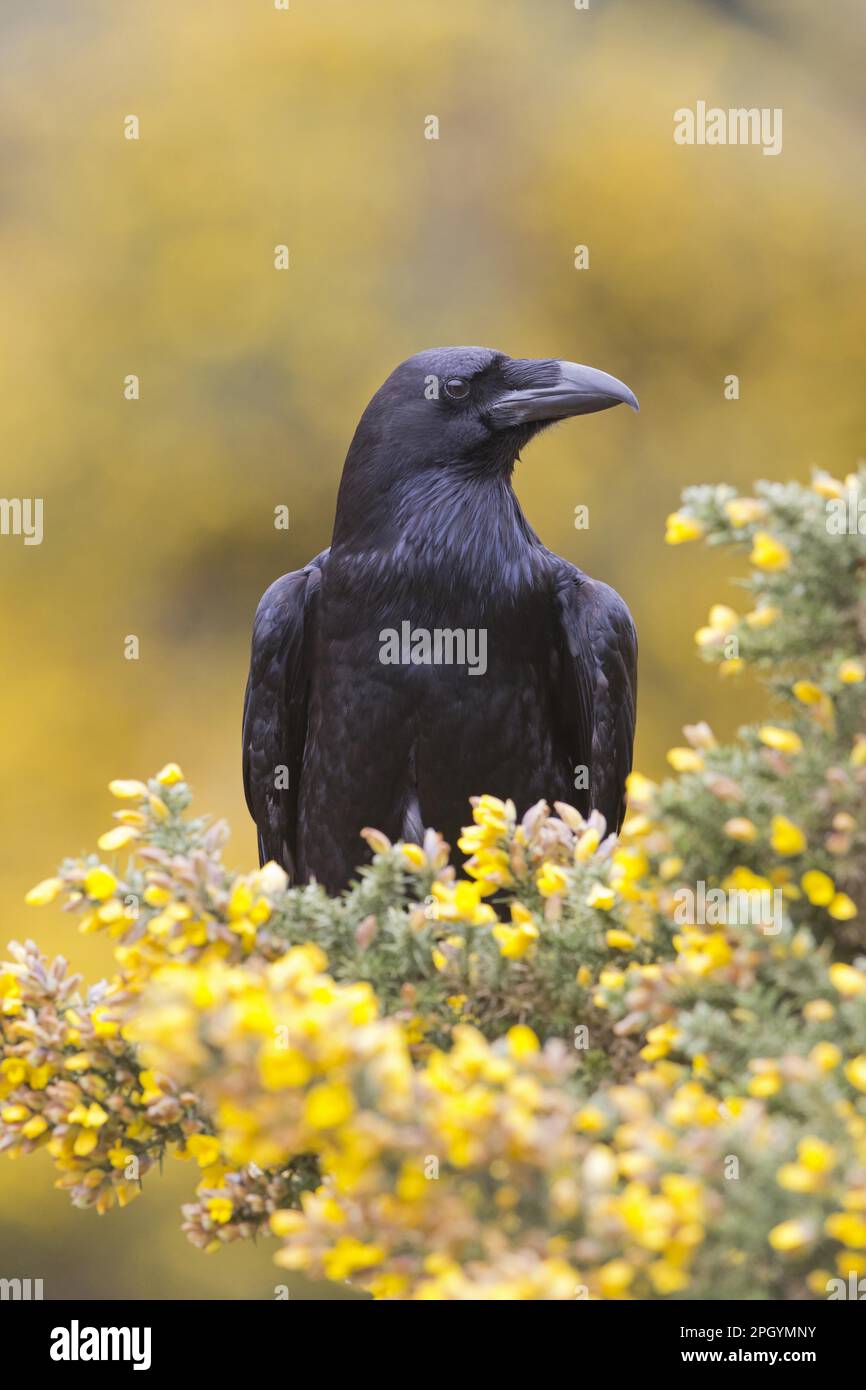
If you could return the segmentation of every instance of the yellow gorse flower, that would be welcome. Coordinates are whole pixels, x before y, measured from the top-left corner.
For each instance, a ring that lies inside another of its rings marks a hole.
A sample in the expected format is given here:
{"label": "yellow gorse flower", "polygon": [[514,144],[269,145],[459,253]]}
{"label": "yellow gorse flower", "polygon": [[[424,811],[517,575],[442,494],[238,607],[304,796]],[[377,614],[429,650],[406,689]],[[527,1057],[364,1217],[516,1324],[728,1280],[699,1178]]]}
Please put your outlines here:
{"label": "yellow gorse flower", "polygon": [[754,534],[752,549],[749,559],[754,567],[767,571],[776,571],[784,569],[790,565],[791,557],[790,552],[785,544],[765,531],[759,531]]}
{"label": "yellow gorse flower", "polygon": [[183,774],[178,764],[171,762],[165,765],[156,775],[155,779],[160,785],[169,787],[175,785],[183,780]]}
{"label": "yellow gorse flower", "polygon": [[545,898],[565,892],[568,886],[568,880],[563,870],[552,863],[546,862],[537,873],[536,882],[539,891]]}
{"label": "yellow gorse flower", "polygon": [[761,499],[750,497],[739,497],[730,500],[724,504],[724,511],[733,526],[739,528],[752,524],[766,516],[767,506]]}
{"label": "yellow gorse flower", "polygon": [[860,659],[850,658],[842,662],[837,669],[837,675],[840,681],[845,684],[857,684],[863,682],[866,677],[866,666]]}
{"label": "yellow gorse flower", "polygon": [[679,773],[703,771],[704,761],[702,754],[696,749],[684,747],[679,747],[668,750],[667,759],[673,769]]}
{"label": "yellow gorse flower", "polygon": [[799,754],[802,750],[802,740],[795,731],[777,726],[771,725],[762,725],[757,732],[762,743],[775,751],[793,754]]}
{"label": "yellow gorse flower", "polygon": [[785,816],[777,815],[772,817],[770,843],[778,855],[791,856],[802,853],[805,849],[807,844],[806,837],[803,831]]}
{"label": "yellow gorse flower", "polygon": [[25,897],[25,902],[29,905],[45,905],[54,901],[65,888],[65,881],[61,878],[56,877],[43,880],[28,891]]}
{"label": "yellow gorse flower", "polygon": [[703,525],[696,519],[679,512],[669,514],[666,520],[665,542],[670,545],[676,545],[701,538],[705,533]]}
{"label": "yellow gorse flower", "polygon": [[431,891],[435,906],[435,916],[437,920],[448,922],[463,921],[474,926],[495,922],[497,917],[494,909],[482,901],[485,891],[485,884],[460,879],[455,885],[451,886],[438,882],[433,883]]}

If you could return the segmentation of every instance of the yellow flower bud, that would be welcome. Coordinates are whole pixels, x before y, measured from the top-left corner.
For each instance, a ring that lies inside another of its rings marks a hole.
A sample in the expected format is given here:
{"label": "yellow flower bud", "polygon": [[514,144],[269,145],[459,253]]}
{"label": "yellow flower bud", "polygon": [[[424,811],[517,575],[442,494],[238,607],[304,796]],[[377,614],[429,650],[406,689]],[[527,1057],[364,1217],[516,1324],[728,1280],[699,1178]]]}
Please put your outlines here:
{"label": "yellow flower bud", "polygon": [[101,850],[109,852],[121,849],[128,845],[138,838],[138,831],[133,827],[121,825],[113,828],[101,835],[96,842]]}
{"label": "yellow flower bud", "polygon": [[763,603],[746,615],[744,620],[749,627],[755,630],[759,630],[770,626],[777,621],[780,615],[780,609],[775,606]]}
{"label": "yellow flower bud", "polygon": [[172,762],[165,765],[156,775],[155,779],[160,785],[167,786],[172,786],[184,780],[182,771],[178,765]]}
{"label": "yellow flower bud", "polygon": [[837,892],[834,896],[827,909],[829,915],[839,921],[849,921],[857,915],[857,906],[848,895],[842,892]]}
{"label": "yellow flower bud", "polygon": [[815,1172],[821,1173],[829,1171],[835,1165],[837,1158],[835,1150],[821,1138],[811,1135],[807,1135],[798,1142],[797,1150],[799,1162],[805,1167]]}
{"label": "yellow flower bud", "polygon": [[537,873],[536,882],[538,889],[545,898],[564,892],[568,884],[567,877],[561,868],[549,862],[545,862]]}
{"label": "yellow flower bud", "polygon": [[704,768],[704,760],[700,752],[694,749],[685,747],[675,747],[667,751],[667,760],[674,770],[680,773],[691,772],[701,772]]}
{"label": "yellow flower bud", "polygon": [[807,842],[804,832],[786,817],[781,815],[772,816],[770,841],[774,850],[780,855],[789,856],[800,854],[805,850]]}
{"label": "yellow flower bud", "polygon": [[814,1046],[809,1053],[809,1059],[822,1072],[828,1072],[838,1066],[842,1058],[841,1050],[833,1044],[826,1041],[822,1041]]}
{"label": "yellow flower bud", "polygon": [[147,787],[142,781],[128,779],[115,779],[110,782],[108,788],[111,794],[119,799],[143,799],[147,794]]}
{"label": "yellow flower bud", "polygon": [[422,848],[418,844],[412,843],[404,843],[402,846],[402,852],[409,865],[414,869],[421,870],[427,867],[427,861],[426,856]]}
{"label": "yellow flower bud", "polygon": [[824,698],[824,692],[816,683],[805,680],[799,680],[792,686],[792,692],[797,700],[804,704],[811,705],[820,703]]}
{"label": "yellow flower bud", "polygon": [[844,963],[836,962],[828,967],[828,976],[833,987],[844,997],[856,997],[866,992],[866,975],[854,967]]}
{"label": "yellow flower bud", "polygon": [[24,900],[26,905],[47,905],[54,901],[63,890],[65,886],[63,878],[53,877],[41,881],[28,891]]}
{"label": "yellow flower bud", "polygon": [[787,568],[791,560],[790,552],[785,544],[764,531],[757,531],[753,539],[753,547],[749,558],[751,564],[757,568],[767,571],[777,571]]}
{"label": "yellow flower bud", "polygon": [[670,545],[675,545],[702,538],[705,530],[701,522],[680,512],[675,512],[668,515],[666,519],[666,527],[665,542]]}
{"label": "yellow flower bud", "polygon": [[740,623],[739,615],[729,606],[721,604],[716,604],[710,610],[708,619],[710,627],[724,634],[730,633]]}
{"label": "yellow flower bud", "polygon": [[601,1291],[606,1299],[617,1299],[627,1291],[634,1278],[634,1271],[631,1265],[623,1259],[613,1259],[599,1269],[598,1275]]}
{"label": "yellow flower bud", "polygon": [[615,901],[615,891],[610,887],[600,882],[596,882],[592,886],[586,899],[586,905],[604,911],[610,910],[613,906]]}
{"label": "yellow flower bud", "polygon": [[333,1128],[345,1123],[352,1115],[355,1107],[352,1093],[346,1085],[341,1083],[322,1083],[312,1088],[307,1094],[304,1110],[304,1121],[315,1131]]}
{"label": "yellow flower bud", "polygon": [[753,523],[762,518],[766,512],[766,505],[762,500],[750,497],[734,498],[724,504],[724,511],[733,526],[739,528]]}
{"label": "yellow flower bud", "polygon": [[48,1123],[43,1116],[39,1115],[31,1118],[22,1125],[21,1134],[28,1139],[35,1139],[39,1137],[48,1130]]}
{"label": "yellow flower bud", "polygon": [[811,486],[813,491],[823,498],[828,499],[842,499],[845,494],[845,486],[842,482],[823,470],[817,470],[814,474]]}
{"label": "yellow flower bud", "polygon": [[861,1092],[866,1092],[866,1054],[861,1054],[847,1063],[844,1069],[844,1074],[851,1085]]}
{"label": "yellow flower bud", "polygon": [[773,750],[786,753],[797,754],[802,751],[802,741],[797,733],[792,730],[772,725],[763,725],[758,730],[758,736],[762,743]]}
{"label": "yellow flower bud", "polygon": [[84,882],[84,887],[88,897],[98,901],[102,901],[112,896],[118,885],[118,881],[109,870],[102,866],[96,866],[89,869],[85,875]]}
{"label": "yellow flower bud", "polygon": [[539,1039],[531,1028],[525,1025],[514,1025],[508,1030],[506,1037],[510,1054],[517,1059],[530,1055],[539,1051],[540,1047]]}
{"label": "yellow flower bud", "polygon": [[728,657],[718,666],[718,673],[721,678],[726,678],[734,676],[740,673],[745,667],[745,663],[743,659],[738,657]]}
{"label": "yellow flower bud", "polygon": [[783,1222],[773,1227],[768,1236],[769,1243],[774,1250],[784,1253],[797,1252],[804,1248],[814,1237],[814,1228],[805,1221],[792,1219]]}
{"label": "yellow flower bud", "polygon": [[635,939],[628,931],[617,929],[609,929],[606,933],[605,937],[606,943],[610,948],[615,949],[629,950],[636,944]]}
{"label": "yellow flower bud", "polygon": [[817,906],[829,906],[837,892],[832,878],[824,872],[817,870],[809,870],[801,877],[801,885],[810,903]]}
{"label": "yellow flower bud", "polygon": [[734,817],[725,822],[724,827],[725,834],[738,841],[747,842],[754,841],[758,835],[758,829],[751,820],[745,817]]}
{"label": "yellow flower bud", "polygon": [[220,1142],[215,1136],[199,1134],[190,1136],[187,1140],[186,1145],[187,1152],[193,1156],[200,1167],[205,1168],[217,1162],[220,1154]]}

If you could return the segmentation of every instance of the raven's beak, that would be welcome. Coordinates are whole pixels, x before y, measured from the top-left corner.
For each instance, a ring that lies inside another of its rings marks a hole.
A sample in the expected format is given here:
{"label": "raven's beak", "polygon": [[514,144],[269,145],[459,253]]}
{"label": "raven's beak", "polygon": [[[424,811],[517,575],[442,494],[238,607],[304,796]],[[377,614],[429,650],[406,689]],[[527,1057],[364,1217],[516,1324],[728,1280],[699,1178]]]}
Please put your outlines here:
{"label": "raven's beak", "polygon": [[498,398],[488,409],[496,428],[506,428],[535,421],[556,420],[604,410],[622,403],[628,404],[635,411],[639,410],[639,404],[633,392],[620,380],[600,370],[568,361],[559,361],[549,365],[558,367],[559,377],[550,384],[512,391]]}

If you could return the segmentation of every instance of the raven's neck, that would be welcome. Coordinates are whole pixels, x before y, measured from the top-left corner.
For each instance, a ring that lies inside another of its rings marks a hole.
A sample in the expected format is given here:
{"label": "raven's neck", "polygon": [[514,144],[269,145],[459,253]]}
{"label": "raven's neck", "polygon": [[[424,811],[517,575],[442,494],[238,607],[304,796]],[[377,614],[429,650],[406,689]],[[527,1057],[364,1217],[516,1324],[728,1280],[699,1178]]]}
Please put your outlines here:
{"label": "raven's neck", "polygon": [[448,585],[449,589],[460,583],[470,584],[477,595],[509,591],[529,585],[547,553],[523,514],[507,473],[445,467],[422,469],[409,480],[395,480],[386,491],[373,495],[365,489],[341,484],[331,554],[331,565],[377,581],[386,573],[400,573],[400,588]]}

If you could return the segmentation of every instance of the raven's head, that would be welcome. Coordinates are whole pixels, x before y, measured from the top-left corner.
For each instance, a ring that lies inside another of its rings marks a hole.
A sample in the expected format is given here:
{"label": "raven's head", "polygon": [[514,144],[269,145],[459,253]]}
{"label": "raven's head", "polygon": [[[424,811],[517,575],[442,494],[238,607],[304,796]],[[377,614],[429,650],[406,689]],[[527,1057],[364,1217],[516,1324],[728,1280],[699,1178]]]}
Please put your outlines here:
{"label": "raven's head", "polygon": [[636,395],[621,381],[595,368],[557,359],[514,359],[501,352],[475,347],[454,347],[421,351],[398,366],[372,398],[358,429],[375,432],[386,443],[420,462],[423,455],[434,455],[439,462],[468,460],[513,463],[520,449],[543,427],[570,417],[600,411],[624,403],[638,410]]}
{"label": "raven's head", "polygon": [[438,491],[459,479],[508,477],[521,450],[540,429],[570,417],[600,411],[624,403],[637,410],[637,398],[624,383],[603,371],[559,359],[514,359],[501,352],[479,347],[452,347],[421,351],[398,366],[374,395],[361,418],[346,461],[338,511],[338,534],[356,530],[361,519],[390,504],[393,518],[397,496],[406,501],[410,488],[415,499],[430,486]]}

